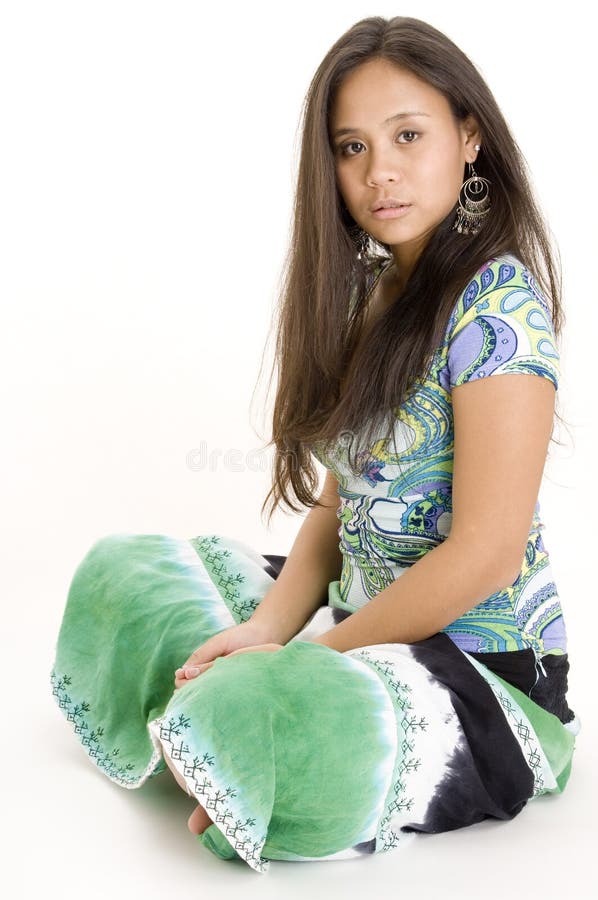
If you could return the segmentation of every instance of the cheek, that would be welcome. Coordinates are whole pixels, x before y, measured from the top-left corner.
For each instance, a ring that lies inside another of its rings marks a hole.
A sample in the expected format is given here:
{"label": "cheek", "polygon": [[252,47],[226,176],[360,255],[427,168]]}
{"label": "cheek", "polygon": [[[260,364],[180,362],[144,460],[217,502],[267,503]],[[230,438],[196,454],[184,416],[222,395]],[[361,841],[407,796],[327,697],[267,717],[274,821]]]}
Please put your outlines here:
{"label": "cheek", "polygon": [[345,169],[337,170],[336,179],[338,188],[347,206],[350,206],[352,202],[352,195],[354,192],[354,188],[352,191],[352,179]]}
{"label": "cheek", "polygon": [[447,155],[431,161],[423,174],[423,179],[422,183],[425,187],[429,203],[434,206],[449,207],[457,201],[463,180],[463,168],[459,159],[451,159],[447,152]]}

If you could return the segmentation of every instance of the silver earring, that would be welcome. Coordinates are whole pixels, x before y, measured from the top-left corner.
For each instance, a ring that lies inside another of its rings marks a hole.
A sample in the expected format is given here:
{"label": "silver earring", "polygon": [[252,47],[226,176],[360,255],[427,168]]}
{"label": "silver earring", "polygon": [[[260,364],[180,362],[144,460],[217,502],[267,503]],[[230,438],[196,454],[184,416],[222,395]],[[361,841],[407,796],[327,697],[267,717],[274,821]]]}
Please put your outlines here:
{"label": "silver earring", "polygon": [[[469,178],[463,182],[460,193],[457,210],[457,217],[453,226],[453,230],[457,230],[459,233],[476,235],[479,231],[487,214],[491,208],[489,187],[491,182],[487,179],[477,175],[472,163],[468,163],[469,169]],[[479,145],[476,145],[476,150],[480,149]]]}

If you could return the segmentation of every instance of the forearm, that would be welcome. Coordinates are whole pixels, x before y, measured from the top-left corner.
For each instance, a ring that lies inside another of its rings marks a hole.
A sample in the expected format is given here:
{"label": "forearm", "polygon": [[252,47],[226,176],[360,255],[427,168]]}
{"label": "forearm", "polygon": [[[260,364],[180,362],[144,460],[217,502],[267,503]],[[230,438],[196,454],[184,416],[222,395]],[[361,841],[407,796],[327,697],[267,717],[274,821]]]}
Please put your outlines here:
{"label": "forearm", "polygon": [[336,513],[338,496],[336,502],[326,499],[327,508],[313,507],[306,517],[278,576],[251,617],[251,621],[269,624],[272,628],[273,640],[285,644],[302,629],[310,617],[321,605],[327,602],[328,583],[341,577],[342,557],[339,549],[338,520]]}
{"label": "forearm", "polygon": [[341,652],[358,647],[391,642],[410,643],[425,639],[441,630],[496,591],[512,583],[512,566],[500,557],[495,557],[492,565],[482,563],[483,556],[466,544],[454,543],[447,539],[425,555],[365,605],[327,632],[313,639],[313,643],[319,643]]}

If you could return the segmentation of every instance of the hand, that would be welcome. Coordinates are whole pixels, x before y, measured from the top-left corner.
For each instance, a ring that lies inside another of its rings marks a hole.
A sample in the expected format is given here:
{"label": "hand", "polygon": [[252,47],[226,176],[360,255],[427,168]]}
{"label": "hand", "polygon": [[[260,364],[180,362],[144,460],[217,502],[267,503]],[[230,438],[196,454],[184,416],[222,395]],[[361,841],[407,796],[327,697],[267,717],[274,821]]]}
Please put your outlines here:
{"label": "hand", "polygon": [[[242,647],[232,652],[221,658],[228,658],[241,653],[250,652],[275,652],[280,649],[282,649],[284,645],[273,643],[268,643],[254,646]],[[197,675],[202,674],[214,664],[215,660],[201,664],[196,667],[198,670]]]}
{"label": "hand", "polygon": [[230,655],[238,650],[259,647],[269,646],[278,649],[283,645],[277,643],[273,644],[265,643],[271,641],[276,636],[273,629],[266,624],[252,622],[251,619],[243,623],[229,627],[218,633],[199,646],[188,658],[182,666],[175,671],[175,690],[205,670],[206,664],[214,662],[216,657]]}

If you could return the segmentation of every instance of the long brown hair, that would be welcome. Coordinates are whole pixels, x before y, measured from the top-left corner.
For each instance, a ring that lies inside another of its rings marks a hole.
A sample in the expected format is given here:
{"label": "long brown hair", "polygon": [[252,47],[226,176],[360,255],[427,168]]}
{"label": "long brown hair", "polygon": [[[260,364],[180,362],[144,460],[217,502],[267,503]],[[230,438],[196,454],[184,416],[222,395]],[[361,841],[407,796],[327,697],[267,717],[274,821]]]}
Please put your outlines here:
{"label": "long brown hair", "polygon": [[[379,436],[380,421],[391,422],[387,415],[403,402],[437,347],[457,297],[485,261],[504,253],[512,253],[532,272],[549,305],[557,341],[564,321],[561,299],[561,272],[556,245],[534,197],[524,158],[488,86],[472,62],[447,36],[421,20],[400,16],[387,19],[376,15],[357,22],[334,43],[315,72],[303,104],[299,166],[294,198],[292,231],[281,282],[274,361],[279,370],[269,446],[275,445],[272,486],[262,505],[262,514],[270,501],[269,521],[282,500],[294,512],[317,504],[318,473],[309,448],[317,442],[332,443],[342,430],[361,435],[358,449]],[[372,58],[388,60],[416,75],[444,94],[457,122],[471,114],[480,127],[482,149],[476,161],[476,172],[491,181],[492,211],[477,236],[453,231],[456,207],[436,228],[424,248],[398,300],[378,320],[353,361],[373,266],[383,258],[391,258],[391,247],[378,242],[360,230],[347,209],[336,184],[334,156],[329,131],[329,114],[344,76]],[[350,381],[339,390],[351,359]],[[351,465],[357,470],[357,451]]]}

